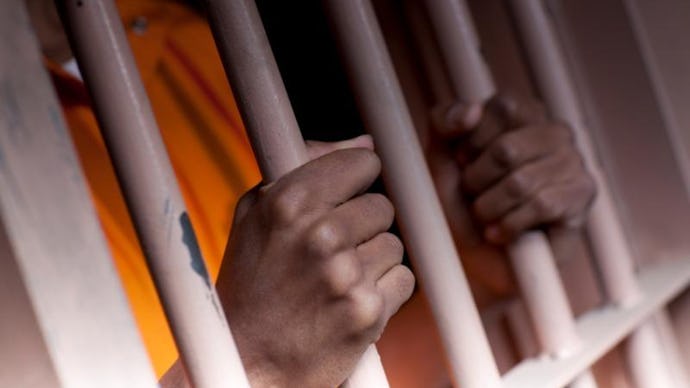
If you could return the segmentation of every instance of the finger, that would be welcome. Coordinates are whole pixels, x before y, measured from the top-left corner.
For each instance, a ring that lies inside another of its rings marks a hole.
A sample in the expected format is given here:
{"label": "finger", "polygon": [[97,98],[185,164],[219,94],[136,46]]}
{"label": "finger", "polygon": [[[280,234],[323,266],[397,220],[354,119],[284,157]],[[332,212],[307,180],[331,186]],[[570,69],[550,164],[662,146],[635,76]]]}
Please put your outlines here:
{"label": "finger", "polygon": [[539,101],[533,98],[521,96],[511,92],[502,92],[491,99],[487,104],[487,110],[497,115],[503,119],[508,126],[513,128],[533,124],[544,124],[547,120],[547,113],[543,104]]}
{"label": "finger", "polygon": [[531,99],[519,98],[509,93],[503,93],[494,97],[487,102],[482,119],[467,141],[458,149],[458,161],[462,164],[472,161],[481,154],[483,150],[501,134],[524,126],[536,124],[544,124],[546,120],[545,110],[541,104]]}
{"label": "finger", "polygon": [[520,167],[482,193],[475,201],[472,206],[475,217],[482,223],[486,224],[501,218],[512,209],[528,201],[540,190],[548,185],[558,185],[568,174],[568,158],[564,152],[550,155],[544,158],[526,164]]}
{"label": "finger", "polygon": [[377,287],[383,296],[384,304],[383,316],[384,322],[388,321],[411,296],[414,290],[415,278],[411,270],[403,265],[396,265],[384,274],[377,282]]}
{"label": "finger", "polygon": [[490,185],[494,183],[511,171],[524,164],[572,144],[571,132],[565,127],[555,124],[550,125],[536,125],[528,126],[497,136],[486,148],[474,162],[468,165],[463,175],[463,183],[467,191],[472,194],[476,194],[484,190]]}
{"label": "finger", "polygon": [[516,169],[525,164],[543,157],[571,144],[570,132],[564,127],[552,125],[548,126],[539,125],[525,127],[521,129],[504,134],[496,138],[476,160],[465,168],[462,178],[463,190],[472,195],[477,195]]}
{"label": "finger", "polygon": [[414,276],[408,268],[402,265],[396,265],[390,269],[374,284],[363,283],[351,289],[346,298],[342,300],[345,307],[345,315],[353,334],[364,337],[373,342],[377,340],[390,317],[406,302],[413,293],[415,281]]}
{"label": "finger", "polygon": [[461,102],[454,102],[447,105],[439,106],[433,109],[431,115],[432,127],[437,135],[446,138],[453,138],[465,134],[477,126],[481,119],[483,108],[481,104],[468,104]]}
{"label": "finger", "polygon": [[262,188],[266,196],[265,200],[267,216],[279,223],[289,224],[295,221],[303,212],[328,211],[367,189],[373,183],[380,173],[381,165],[379,158],[371,151],[363,148],[351,148],[332,152],[309,162],[287,174],[275,182]]}
{"label": "finger", "polygon": [[322,269],[319,274],[327,292],[332,297],[339,298],[347,295],[363,281],[364,277],[364,270],[362,265],[354,251],[345,251],[329,257],[327,260],[321,260],[315,263]]}
{"label": "finger", "polygon": [[249,190],[243,194],[237,203],[234,214],[234,219],[233,224],[243,219],[248,213],[252,206],[256,203],[262,184],[262,182]]}
{"label": "finger", "polygon": [[469,135],[458,144],[456,155],[456,159],[462,167],[475,160],[488,145],[497,137],[506,130],[505,126],[499,118],[492,114],[484,114],[479,123]]}
{"label": "finger", "polygon": [[308,140],[306,142],[307,150],[310,160],[316,159],[322,156],[335,151],[350,148],[365,148],[373,151],[374,147],[373,138],[369,135],[365,134],[354,138],[335,142],[327,142]]}
{"label": "finger", "polygon": [[369,342],[375,342],[382,331],[386,321],[384,313],[386,311],[384,296],[374,284],[363,283],[358,286],[351,289],[346,298],[342,299],[344,305],[346,310],[345,319],[347,319],[351,330],[354,335]]}
{"label": "finger", "polygon": [[363,267],[364,277],[374,283],[393,267],[401,263],[404,251],[403,245],[399,238],[390,233],[381,233],[370,240],[360,245],[356,248],[358,256]]}
{"label": "finger", "polygon": [[335,209],[314,225],[316,236],[326,235],[322,237],[338,240],[331,243],[330,252],[321,253],[325,256],[339,251],[354,248],[389,229],[394,219],[394,211],[393,206],[385,196],[375,193],[367,193],[346,202]]}
{"label": "finger", "polygon": [[485,231],[485,236],[488,241],[499,244],[509,243],[522,233],[526,231],[545,224],[566,222],[576,216],[585,213],[591,199],[582,194],[583,186],[580,182],[567,182],[555,187],[545,188],[539,192],[528,202],[510,212],[498,222],[488,227]]}

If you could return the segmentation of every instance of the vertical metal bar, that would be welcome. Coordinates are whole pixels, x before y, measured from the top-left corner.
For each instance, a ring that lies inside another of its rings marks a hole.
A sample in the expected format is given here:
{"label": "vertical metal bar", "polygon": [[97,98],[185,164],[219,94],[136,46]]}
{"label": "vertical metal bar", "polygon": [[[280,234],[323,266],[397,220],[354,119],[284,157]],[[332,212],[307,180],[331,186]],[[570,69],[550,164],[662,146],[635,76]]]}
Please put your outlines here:
{"label": "vertical metal bar", "polygon": [[381,360],[375,345],[369,346],[356,366],[353,372],[346,382],[341,385],[341,388],[387,388],[389,385]]}
{"label": "vertical metal bar", "polygon": [[512,303],[507,312],[507,320],[509,329],[514,339],[516,348],[520,359],[532,358],[538,355],[540,351],[531,321],[523,301],[519,299]]}
{"label": "vertical metal bar", "polygon": [[681,348],[681,341],[675,331],[672,323],[671,316],[668,309],[664,309],[653,316],[652,318],[661,347],[666,358],[669,370],[678,386],[687,386],[689,381],[687,370],[684,363]]}
{"label": "vertical metal bar", "polygon": [[415,49],[419,52],[420,62],[426,76],[427,82],[435,103],[443,105],[452,103],[455,99],[452,87],[448,81],[450,77],[440,55],[436,40],[422,3],[418,1],[405,1],[404,3],[406,20],[409,26],[414,44]]}
{"label": "vertical metal bar", "polygon": [[[251,0],[205,0],[212,29],[224,66],[263,176],[266,182],[271,182],[308,161],[307,151],[276,63],[255,3]],[[345,385],[352,387],[389,387],[376,347],[372,345],[367,350]]]}
{"label": "vertical metal bar", "polygon": [[[528,310],[533,321],[537,338],[543,351],[551,355],[562,356],[574,351],[580,346],[574,323],[574,318],[556,268],[554,258],[547,240],[542,232],[533,231],[524,234],[508,246],[507,250]],[[426,0],[429,14],[437,33],[438,41],[457,95],[463,101],[469,104],[482,104],[495,94],[496,90],[490,73],[481,56],[478,38],[465,2],[457,0]],[[591,387],[597,386],[590,372],[586,371],[570,386]]]}
{"label": "vertical metal bar", "polygon": [[[18,336],[34,334],[34,338],[2,337],[0,386],[129,387],[157,387],[156,381],[102,233],[70,136],[61,114],[61,109],[44,66],[23,0],[5,0],[0,3],[0,198],[0,278],[13,277],[2,282],[3,300],[13,299],[8,305],[2,303],[0,336],[8,335],[7,326]],[[20,302],[31,303],[18,308],[30,311],[36,320],[29,325],[21,316],[9,315],[7,309]],[[15,370],[6,370],[14,364],[5,360],[23,358],[24,363]],[[41,367],[46,363],[52,365],[52,372]],[[39,354],[21,354],[32,349]],[[31,347],[18,349],[19,344]]]}
{"label": "vertical metal bar", "polygon": [[[574,131],[576,142],[583,156],[588,169],[596,181],[598,192],[587,222],[587,233],[600,269],[605,290],[610,301],[624,308],[635,303],[640,296],[634,269],[634,263],[614,207],[611,193],[597,160],[591,140],[587,131],[574,86],[567,71],[566,63],[541,0],[511,0],[511,5],[539,87],[553,117],[568,124]],[[630,335],[627,341],[626,350],[632,373],[639,387],[678,386],[687,386],[687,382],[675,381],[665,361],[658,334],[651,322],[647,322]]]}
{"label": "vertical metal bar", "polygon": [[466,279],[430,175],[372,7],[368,0],[327,0],[325,3],[333,23],[350,77],[351,84],[366,126],[374,138],[377,151],[382,158],[385,181],[396,208],[399,222],[418,275],[427,295],[442,338],[455,384],[467,388],[500,387],[500,377]]}
{"label": "vertical metal bar", "polygon": [[305,145],[273,55],[254,1],[250,0],[205,0],[212,30],[232,89],[263,176],[267,182],[271,182],[308,161]]}
{"label": "vertical metal bar", "polygon": [[[20,272],[18,261],[14,254],[11,244],[5,231],[4,225],[0,225],[0,304],[3,316],[10,319],[0,319],[0,341],[3,345],[0,355],[0,387],[59,387],[60,385],[55,368],[49,354],[37,315],[34,311],[32,301],[29,295],[27,277]],[[8,102],[0,98],[0,105]],[[5,130],[4,125],[0,130]]]}
{"label": "vertical metal bar", "polygon": [[68,1],[63,0],[58,3],[75,54],[94,103],[94,107],[107,146],[111,156],[152,275],[178,347],[182,361],[193,385],[197,387],[250,387],[214,286],[207,272],[173,171],[142,84],[116,8],[111,0]]}

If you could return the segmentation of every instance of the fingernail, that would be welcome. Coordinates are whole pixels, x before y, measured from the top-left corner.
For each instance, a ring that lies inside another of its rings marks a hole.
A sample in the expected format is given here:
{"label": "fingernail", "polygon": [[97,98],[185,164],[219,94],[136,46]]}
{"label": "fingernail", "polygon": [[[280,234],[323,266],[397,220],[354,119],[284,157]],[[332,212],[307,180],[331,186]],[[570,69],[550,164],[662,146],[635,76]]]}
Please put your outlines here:
{"label": "fingernail", "polygon": [[483,113],[483,104],[476,103],[471,105],[470,105],[466,112],[464,116],[464,125],[468,128],[473,128],[477,126],[481,120]]}
{"label": "fingernail", "polygon": [[482,113],[482,104],[472,104],[466,105],[456,104],[450,108],[446,115],[446,123],[448,128],[466,130],[473,128],[479,123]]}
{"label": "fingernail", "polygon": [[374,148],[374,144],[372,136],[368,134],[364,134],[353,138],[347,141],[348,142],[348,146],[365,148],[373,150]]}

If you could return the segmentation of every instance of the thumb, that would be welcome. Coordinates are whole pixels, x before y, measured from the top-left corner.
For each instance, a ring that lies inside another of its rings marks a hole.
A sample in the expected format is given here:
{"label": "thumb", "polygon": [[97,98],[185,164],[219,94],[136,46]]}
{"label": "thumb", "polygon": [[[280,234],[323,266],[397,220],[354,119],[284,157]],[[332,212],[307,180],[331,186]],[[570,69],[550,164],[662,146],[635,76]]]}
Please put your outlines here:
{"label": "thumb", "polygon": [[351,148],[365,148],[371,150],[375,149],[372,137],[369,135],[362,135],[360,136],[346,140],[334,142],[325,142],[308,140],[305,142],[307,147],[307,151],[310,161],[332,152],[339,150]]}
{"label": "thumb", "polygon": [[483,111],[483,103],[466,103],[457,101],[450,104],[438,106],[432,109],[431,117],[432,127],[435,133],[443,137],[455,137],[464,134],[473,129],[478,125],[482,117]]}

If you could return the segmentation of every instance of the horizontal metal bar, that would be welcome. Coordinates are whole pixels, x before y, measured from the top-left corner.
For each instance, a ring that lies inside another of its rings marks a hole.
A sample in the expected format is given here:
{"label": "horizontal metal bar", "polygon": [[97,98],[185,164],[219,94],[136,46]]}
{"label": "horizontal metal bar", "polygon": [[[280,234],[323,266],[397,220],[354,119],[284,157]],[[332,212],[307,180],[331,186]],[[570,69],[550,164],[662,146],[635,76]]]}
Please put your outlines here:
{"label": "horizontal metal bar", "polygon": [[642,297],[637,303],[627,308],[623,308],[610,305],[584,314],[577,322],[577,328],[582,344],[581,350],[567,357],[530,359],[522,362],[504,376],[504,388],[520,388],[533,387],[536,380],[541,388],[560,388],[568,383],[614,347],[654,313],[661,309],[690,284],[690,258],[686,259],[663,263],[641,271],[638,277]]}

